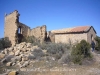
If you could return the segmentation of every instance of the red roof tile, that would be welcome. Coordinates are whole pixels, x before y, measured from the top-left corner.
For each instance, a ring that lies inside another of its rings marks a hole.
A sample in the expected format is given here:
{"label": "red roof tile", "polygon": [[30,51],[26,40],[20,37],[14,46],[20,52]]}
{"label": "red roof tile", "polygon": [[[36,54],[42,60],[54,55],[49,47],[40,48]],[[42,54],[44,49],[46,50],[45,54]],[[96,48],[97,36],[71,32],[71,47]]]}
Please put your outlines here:
{"label": "red roof tile", "polygon": [[[53,30],[50,32],[55,33],[69,33],[82,32],[86,32],[92,27],[94,29],[93,27],[91,26],[77,26],[79,27],[68,28],[57,30]],[[94,30],[95,32],[96,34],[96,31]]]}
{"label": "red roof tile", "polygon": [[91,27],[89,26],[82,26],[78,27],[72,28],[70,32],[82,32],[86,31]]}

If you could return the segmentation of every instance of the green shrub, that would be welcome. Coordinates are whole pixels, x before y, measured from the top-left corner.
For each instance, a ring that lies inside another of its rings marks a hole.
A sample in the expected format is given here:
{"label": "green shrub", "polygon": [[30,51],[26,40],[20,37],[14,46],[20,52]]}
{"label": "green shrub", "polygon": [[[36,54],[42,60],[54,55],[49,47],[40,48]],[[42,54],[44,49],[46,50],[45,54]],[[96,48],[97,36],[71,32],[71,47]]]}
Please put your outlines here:
{"label": "green shrub", "polygon": [[3,49],[11,46],[11,43],[8,38],[1,38],[0,41],[0,49]]}
{"label": "green shrub", "polygon": [[59,58],[58,63],[65,63],[69,64],[71,62],[71,58],[70,53],[64,53],[60,59]]}
{"label": "green shrub", "polygon": [[90,44],[88,43],[84,40],[81,41],[81,42],[73,46],[71,54],[72,58],[72,61],[77,64],[81,64],[83,59],[86,58],[90,57],[89,58],[91,57],[90,48]]}
{"label": "green shrub", "polygon": [[98,35],[95,39],[96,43],[95,50],[100,51],[100,37]]}
{"label": "green shrub", "polygon": [[[47,50],[47,54],[49,57],[53,57],[57,60],[59,60],[66,51],[69,50],[71,45],[69,44],[70,45],[67,44],[59,43],[45,42],[40,43],[40,41],[33,36],[29,36],[31,37],[28,37],[22,40],[25,42],[29,42],[33,44],[33,45],[37,45],[43,50]],[[39,54],[37,52],[33,52],[37,55]],[[40,54],[42,54],[41,52]]]}
{"label": "green shrub", "polygon": [[69,45],[61,43],[56,43],[48,42],[38,43],[40,42],[36,42],[31,44],[36,45],[37,45],[43,50],[47,50],[47,55],[51,57],[53,57],[57,60],[61,58],[64,53],[70,48]]}
{"label": "green shrub", "polygon": [[33,36],[29,36],[27,37],[22,39],[22,42],[25,42],[35,44],[39,43],[40,41]]}
{"label": "green shrub", "polygon": [[49,43],[51,42],[47,43],[39,44],[42,46],[38,46],[41,48],[47,50],[47,53],[50,55],[48,56],[52,56],[57,60],[59,60],[66,51],[68,51],[69,47],[67,44],[59,43]]}

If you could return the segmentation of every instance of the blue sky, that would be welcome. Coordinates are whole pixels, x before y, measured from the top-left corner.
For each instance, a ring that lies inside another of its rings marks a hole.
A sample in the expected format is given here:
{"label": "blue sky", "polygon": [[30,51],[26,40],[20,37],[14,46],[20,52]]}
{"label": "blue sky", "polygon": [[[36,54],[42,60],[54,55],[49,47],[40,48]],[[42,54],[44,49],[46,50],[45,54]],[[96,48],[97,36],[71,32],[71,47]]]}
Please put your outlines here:
{"label": "blue sky", "polygon": [[5,13],[10,14],[8,13],[15,11],[13,10],[18,10],[18,11],[20,14],[20,20],[19,18],[20,22],[21,22],[27,25],[32,28],[34,28],[38,26],[45,25],[47,26],[47,31],[53,30],[55,29],[70,28],[68,27],[83,26],[88,25],[93,26],[96,31],[98,36],[100,36],[100,0],[0,0],[0,38],[3,37],[4,37],[4,15]]}

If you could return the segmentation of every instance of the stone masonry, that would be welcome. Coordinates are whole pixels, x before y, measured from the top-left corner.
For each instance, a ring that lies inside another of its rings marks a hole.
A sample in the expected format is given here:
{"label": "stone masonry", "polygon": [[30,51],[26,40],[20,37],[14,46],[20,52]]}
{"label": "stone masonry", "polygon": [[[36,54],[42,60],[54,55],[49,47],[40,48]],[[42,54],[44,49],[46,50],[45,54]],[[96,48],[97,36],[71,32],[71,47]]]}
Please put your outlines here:
{"label": "stone masonry", "polygon": [[17,35],[16,36],[18,27],[19,20],[19,16],[18,11],[15,10],[15,11],[11,13],[8,15],[6,13],[5,18],[5,25],[4,29],[5,27],[4,32],[4,36],[6,37],[11,41],[12,45],[16,43],[14,42],[18,42],[16,41]]}
{"label": "stone masonry", "polygon": [[46,40],[47,41],[51,42],[60,43],[60,42],[63,43],[74,43],[79,42],[84,39],[85,40],[90,43],[91,43],[92,39],[93,41],[96,36],[96,32],[92,26],[83,26],[70,28],[58,30],[54,30],[47,32],[46,27],[46,25],[45,25],[31,29],[26,25],[20,22],[19,21],[19,17],[20,15],[16,9],[15,11],[9,14],[6,14],[5,17],[5,23],[4,36],[8,38],[11,42],[12,45],[15,45],[17,43],[21,43],[22,39],[27,37],[29,36],[33,36],[38,39],[41,41],[39,42],[42,42]]}
{"label": "stone masonry", "polygon": [[[96,37],[96,32],[92,26],[85,26],[81,27],[75,27],[77,28],[73,27],[75,28],[70,28],[59,30],[52,30],[51,33],[54,34],[54,42],[57,43],[71,43],[72,44],[80,42],[82,40],[86,40],[89,44],[90,42],[90,45],[93,40],[95,42],[94,38]],[[49,38],[52,39],[52,38],[53,37]]]}
{"label": "stone masonry", "polygon": [[30,33],[30,36],[34,36],[38,39],[41,40],[42,43],[46,38],[46,32],[47,34],[46,29],[46,25],[44,25],[40,27],[33,28]]}
{"label": "stone masonry", "polygon": [[46,27],[44,24],[43,26],[31,29],[29,29],[31,28],[26,25],[20,22],[19,21],[19,17],[20,15],[16,9],[15,11],[9,14],[6,14],[5,17],[5,21],[4,32],[4,36],[8,38],[11,42],[12,45],[15,45],[16,43],[20,43],[21,41],[24,37],[33,36],[37,38],[42,41],[44,41],[46,37]]}

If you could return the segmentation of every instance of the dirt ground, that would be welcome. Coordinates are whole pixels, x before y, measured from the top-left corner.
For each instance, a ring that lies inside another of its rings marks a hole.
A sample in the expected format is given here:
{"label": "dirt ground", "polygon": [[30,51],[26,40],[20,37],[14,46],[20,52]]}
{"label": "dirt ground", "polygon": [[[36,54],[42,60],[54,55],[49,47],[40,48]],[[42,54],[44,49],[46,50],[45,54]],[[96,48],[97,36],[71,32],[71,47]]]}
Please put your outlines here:
{"label": "dirt ground", "polygon": [[21,72],[20,73],[19,75],[100,75],[100,54],[95,53],[97,52],[92,52],[93,58],[95,62],[91,63],[93,64],[87,65],[89,64],[85,65],[65,65],[67,64],[60,66],[62,65],[58,66],[57,65],[56,63],[56,67],[48,68],[41,68],[29,69],[29,68],[25,71],[23,72],[25,73]]}
{"label": "dirt ground", "polygon": [[89,65],[88,64],[86,65],[73,65],[75,64],[71,65],[73,64],[69,65],[65,64],[61,65],[59,65],[55,63],[53,63],[53,66],[50,66],[50,63],[49,66],[45,67],[47,65],[43,62],[37,63],[35,63],[33,65],[26,68],[23,68],[19,69],[15,67],[14,66],[13,69],[12,68],[12,67],[6,67],[1,64],[0,63],[0,75],[1,75],[1,73],[7,72],[5,70],[5,69],[8,70],[14,70],[18,70],[18,75],[100,75],[100,54],[98,54],[94,52],[92,53],[93,55],[95,60],[96,61]]}

